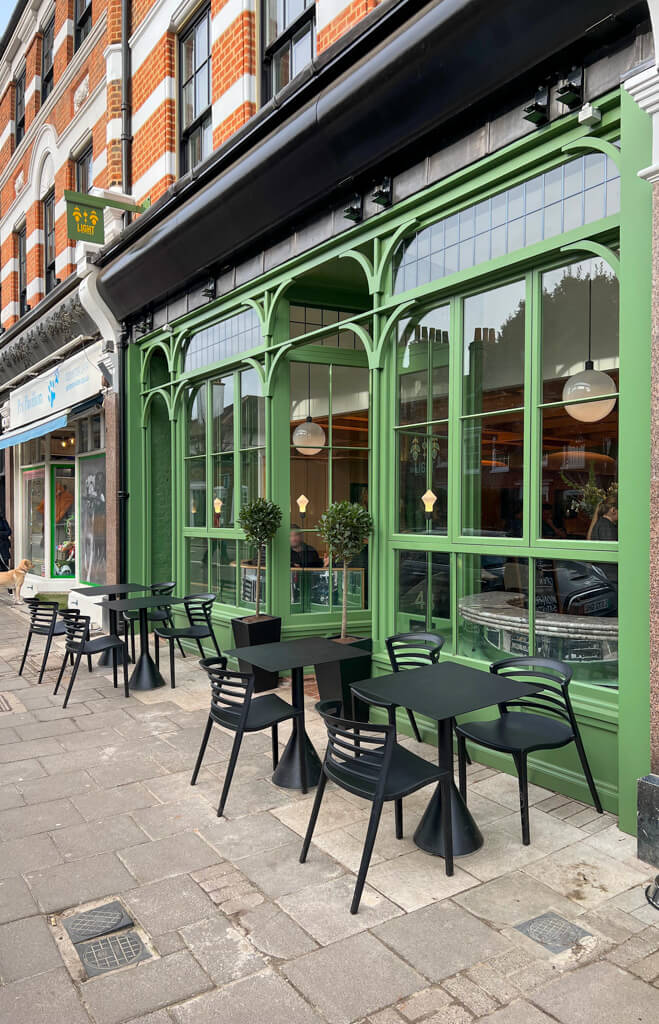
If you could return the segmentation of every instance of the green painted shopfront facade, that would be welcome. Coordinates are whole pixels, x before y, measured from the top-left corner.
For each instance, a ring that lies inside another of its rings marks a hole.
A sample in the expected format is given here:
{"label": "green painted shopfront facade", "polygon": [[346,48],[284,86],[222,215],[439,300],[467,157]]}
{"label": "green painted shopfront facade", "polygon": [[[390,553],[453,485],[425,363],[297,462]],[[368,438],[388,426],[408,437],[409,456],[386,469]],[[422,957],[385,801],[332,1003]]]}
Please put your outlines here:
{"label": "green painted shopfront facade", "polygon": [[[442,656],[484,668],[498,657],[533,652],[567,661],[574,671],[573,698],[603,802],[629,832],[634,829],[636,779],[649,769],[648,690],[649,415],[651,192],[636,172],[650,161],[651,122],[622,88],[596,101],[603,118],[593,130],[568,114],[273,270],[130,344],[127,369],[128,571],[132,578],[177,580],[179,593],[216,592],[214,616],[220,645],[231,647],[231,618],[253,610],[256,560],[237,523],[241,504],[261,494],[281,504],[285,521],[268,555],[264,575],[267,610],[283,618],[283,636],[334,634],[339,623],[342,580],[327,560],[315,526],[328,502],[344,498],[369,506],[376,530],[363,554],[349,566],[350,632],[372,636],[376,671],[387,671],[384,638],[398,630],[433,629],[446,638]],[[587,791],[572,748],[533,757],[531,780],[584,800]],[[563,402],[564,382],[584,369],[590,347],[594,368],[608,375],[610,387],[597,403]],[[603,498],[619,505],[619,531],[593,528],[594,508]],[[293,445],[293,431],[310,417],[323,431],[313,443]]]}

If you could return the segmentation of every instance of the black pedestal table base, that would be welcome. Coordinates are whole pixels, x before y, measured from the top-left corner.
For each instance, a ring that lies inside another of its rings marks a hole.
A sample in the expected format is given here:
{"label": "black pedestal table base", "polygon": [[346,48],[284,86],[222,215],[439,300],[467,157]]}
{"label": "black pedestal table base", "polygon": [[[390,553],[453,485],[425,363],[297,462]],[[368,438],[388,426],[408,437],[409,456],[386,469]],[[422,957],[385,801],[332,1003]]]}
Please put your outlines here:
{"label": "black pedestal table base", "polygon": [[[272,777],[273,783],[280,787],[301,790],[302,786],[299,755],[300,729],[300,723],[297,719],[293,724],[293,731]],[[307,788],[311,789],[317,785],[320,777],[321,763],[313,745],[304,730],[302,737],[306,751],[307,779]],[[292,703],[295,708],[304,706],[304,668],[297,668],[292,670]]]}
{"label": "black pedestal table base", "polygon": [[[463,856],[474,852],[482,846],[484,841],[480,831],[453,781],[451,781],[451,803],[452,839],[454,856]],[[442,831],[442,815],[447,812],[441,801],[439,785],[435,791],[414,834],[414,843],[426,852],[436,856],[445,856]],[[453,775],[453,746],[452,723],[449,718],[438,722],[438,758],[440,767]]]}
{"label": "black pedestal table base", "polygon": [[139,610],[140,622],[140,653],[129,683],[129,689],[143,691],[152,690],[166,685],[166,681],[161,674],[149,652],[148,611],[145,607]]}

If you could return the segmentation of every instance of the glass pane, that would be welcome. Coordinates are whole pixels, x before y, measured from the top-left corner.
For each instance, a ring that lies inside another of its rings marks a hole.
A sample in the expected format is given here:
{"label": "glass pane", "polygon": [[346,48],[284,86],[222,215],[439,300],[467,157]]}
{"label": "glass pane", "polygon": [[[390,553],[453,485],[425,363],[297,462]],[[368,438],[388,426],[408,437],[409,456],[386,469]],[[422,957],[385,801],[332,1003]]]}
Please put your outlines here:
{"label": "glass pane", "polygon": [[428,604],[428,555],[425,551],[398,551],[398,586],[396,628],[396,632],[411,631],[424,631],[427,627],[426,619]]}
{"label": "glass pane", "polygon": [[302,532],[293,523],[290,535],[290,597],[292,613],[316,612],[329,610],[331,601],[330,575],[332,575],[332,587],[336,587],[336,574],[330,572],[325,544],[318,535],[310,531]]}
{"label": "glass pane", "polygon": [[78,553],[79,577],[81,581],[102,584],[106,583],[106,484],[105,455],[101,454],[79,461],[80,481],[80,515]]}
{"label": "glass pane", "polygon": [[613,391],[617,390],[619,358],[619,292],[617,279],[609,266],[601,260],[589,259],[542,274],[542,342],[543,364],[543,402],[561,401],[565,383],[570,376],[583,371],[590,352],[595,370],[607,373],[614,382]]}
{"label": "glass pane", "polygon": [[[343,569],[334,569],[331,573],[331,606],[333,611],[340,611],[342,607],[344,580],[347,587],[347,601],[348,615],[354,610],[364,610],[367,606],[368,550],[367,544],[360,555],[353,559],[344,575]],[[326,574],[328,588],[330,581],[330,572]]]}
{"label": "glass pane", "polygon": [[208,18],[204,16],[195,28],[195,65],[198,69],[207,58],[209,54],[208,25]]}
{"label": "glass pane", "polygon": [[257,498],[265,496],[265,482],[266,462],[264,449],[252,449],[241,453],[241,486],[240,503],[241,507]]}
{"label": "glass pane", "polygon": [[226,452],[233,451],[234,443],[234,379],[232,375],[212,382],[213,424],[213,451],[218,452]]}
{"label": "glass pane", "polygon": [[92,450],[96,450],[102,447],[101,415],[98,414],[91,417],[91,436]]}
{"label": "glass pane", "polygon": [[[399,532],[430,532],[447,533],[448,493],[448,423],[434,425],[426,432],[399,432]],[[436,497],[429,520],[426,515],[422,497],[430,489]]]}
{"label": "glass pane", "polygon": [[464,312],[463,412],[470,414],[517,407],[523,404],[525,317],[525,281],[519,281],[464,299]]}
{"label": "glass pane", "polygon": [[[255,546],[241,540],[238,545],[240,558],[240,583],[239,604],[244,607],[255,607],[257,572],[257,552]],[[266,567],[266,553],[265,548],[262,553],[260,578],[261,596],[261,608],[267,597],[266,584],[267,580]]]}
{"label": "glass pane", "polygon": [[187,508],[186,525],[192,527],[206,527],[206,479],[205,458],[186,459],[186,482]]}
{"label": "glass pane", "polygon": [[213,456],[213,527],[224,528],[234,525],[234,454]]}
{"label": "glass pane", "polygon": [[311,62],[313,56],[312,49],[312,35],[310,26],[308,25],[292,38],[292,74],[293,78]]}
{"label": "glass pane", "polygon": [[266,45],[270,45],[284,29],[285,25],[285,19],[284,0],[267,0],[266,13]]}
{"label": "glass pane", "polygon": [[235,540],[222,539],[211,541],[211,589],[217,596],[218,602],[230,605],[236,605],[236,549],[237,545]]}
{"label": "glass pane", "polygon": [[332,501],[339,501],[346,500],[368,507],[368,473],[369,463],[367,450],[354,450],[344,449],[333,447],[332,452]]}
{"label": "glass pane", "polygon": [[444,652],[452,650],[451,595],[451,579],[450,554],[442,552],[432,552],[430,556],[431,580],[431,590],[430,631],[438,633],[444,637],[445,643],[443,648]]}
{"label": "glass pane", "polygon": [[189,162],[190,166],[196,166],[203,158],[203,147],[202,132],[201,128],[196,128],[189,137],[188,145],[189,155]]}
{"label": "glass pane", "polygon": [[195,76],[195,110],[198,117],[209,104],[209,76],[208,67],[204,66]]}
{"label": "glass pane", "polygon": [[[397,357],[399,384],[399,424],[422,423],[432,419],[442,419],[448,415],[449,335],[449,306],[444,306],[429,311],[418,320],[407,320],[400,324]],[[429,366],[432,373],[432,395],[428,395],[428,380]]]}
{"label": "glass pane", "polygon": [[[329,504],[328,459],[328,449],[323,449],[314,456],[301,455],[295,449],[291,449],[291,488],[290,521],[306,528],[316,525],[319,517]],[[300,511],[297,499],[306,497],[308,501],[304,516]]]}
{"label": "glass pane", "polygon": [[543,559],[536,562],[536,596],[535,645],[537,655],[566,662],[573,669],[574,677],[585,681],[613,683],[618,679],[618,570],[615,564]]}
{"label": "glass pane", "polygon": [[241,372],[241,448],[261,447],[265,445],[265,400],[262,395],[260,379],[255,369]]}
{"label": "glass pane", "polygon": [[491,536],[521,536],[523,507],[523,464],[524,430],[523,413],[520,412],[462,421],[462,533],[466,535]]}
{"label": "glass pane", "polygon": [[591,423],[577,421],[569,415],[564,407],[555,407],[543,410],[542,469],[542,506],[541,537],[555,539],[585,539],[618,541],[617,499],[618,495],[618,411],[616,406],[613,411],[601,420]]}
{"label": "glass pane", "polygon": [[24,556],[32,561],[35,565],[34,573],[44,575],[44,520],[45,498],[45,469],[27,471],[23,473],[23,512],[25,524],[24,540],[25,552]]}
{"label": "glass pane", "polygon": [[526,655],[529,647],[528,602],[528,560],[503,555],[465,554],[459,555],[458,640],[458,654],[490,663],[506,656]]}
{"label": "glass pane", "polygon": [[199,389],[190,391],[188,397],[188,430],[187,455],[199,455],[205,453],[206,449],[206,387],[204,383]]}
{"label": "glass pane", "polygon": [[369,373],[368,368],[333,365],[332,370],[332,445],[368,448],[369,442]]}
{"label": "glass pane", "polygon": [[283,88],[291,78],[290,57],[290,44],[287,42],[283,47],[274,54],[272,63],[273,71],[273,91],[276,92]]}
{"label": "glass pane", "polygon": [[187,538],[187,554],[188,580],[187,593],[209,593],[208,570],[208,541],[204,538]]}
{"label": "glass pane", "polygon": [[182,126],[184,130],[195,120],[194,93],[194,80],[192,80],[184,86],[182,92]]}
{"label": "glass pane", "polygon": [[53,561],[54,575],[62,577],[70,577],[75,576],[76,533],[75,528],[75,467],[70,465],[57,465],[52,469],[53,488],[52,499],[54,503],[53,528]]}
{"label": "glass pane", "polygon": [[45,438],[41,437],[22,443],[20,447],[21,451],[21,464],[28,466],[45,460]]}
{"label": "glass pane", "polygon": [[78,449],[80,453],[84,453],[90,450],[89,435],[89,420],[83,419],[78,422]]}

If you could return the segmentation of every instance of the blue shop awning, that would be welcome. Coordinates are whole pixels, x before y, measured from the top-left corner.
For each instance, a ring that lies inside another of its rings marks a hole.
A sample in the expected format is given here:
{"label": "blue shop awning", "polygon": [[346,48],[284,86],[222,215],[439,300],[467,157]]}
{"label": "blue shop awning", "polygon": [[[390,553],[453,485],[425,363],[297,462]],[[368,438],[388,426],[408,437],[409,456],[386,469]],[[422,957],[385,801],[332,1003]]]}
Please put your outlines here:
{"label": "blue shop awning", "polygon": [[0,436],[0,450],[37,438],[49,433],[54,430],[66,426],[68,421],[69,411],[57,414],[58,415],[37,422],[29,426],[24,428],[6,432]]}

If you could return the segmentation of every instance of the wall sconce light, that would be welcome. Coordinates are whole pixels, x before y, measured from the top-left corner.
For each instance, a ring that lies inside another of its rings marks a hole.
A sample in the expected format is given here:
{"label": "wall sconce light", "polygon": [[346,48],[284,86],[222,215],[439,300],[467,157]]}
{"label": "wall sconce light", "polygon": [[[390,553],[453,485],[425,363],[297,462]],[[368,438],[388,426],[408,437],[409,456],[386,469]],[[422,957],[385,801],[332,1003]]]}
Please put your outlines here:
{"label": "wall sconce light", "polygon": [[371,197],[372,201],[376,204],[384,208],[390,206],[392,202],[392,180],[390,176],[385,176],[379,183],[375,184]]}
{"label": "wall sconce light", "polygon": [[424,506],[425,516],[428,521],[430,521],[432,517],[433,509],[437,499],[436,495],[432,490],[428,489],[421,497]]}
{"label": "wall sconce light", "polygon": [[362,201],[361,194],[355,193],[350,199],[347,205],[344,209],[344,217],[352,222],[357,223],[361,222],[363,216]]}
{"label": "wall sconce light", "polygon": [[223,503],[221,499],[216,497],[213,502],[214,513],[218,516],[220,516],[222,508]]}
{"label": "wall sconce light", "polygon": [[584,81],[583,70],[581,67],[573,67],[563,82],[556,90],[556,100],[560,103],[566,106],[571,110],[581,106],[583,102]]}
{"label": "wall sconce light", "polygon": [[197,514],[197,509],[195,500],[193,498],[191,506],[191,512],[192,516]]}
{"label": "wall sconce light", "polygon": [[296,503],[298,507],[301,520],[304,521],[306,514],[306,510],[309,503],[309,499],[303,494],[302,494],[296,499]]}
{"label": "wall sconce light", "polygon": [[523,118],[538,127],[547,123],[549,119],[549,90],[547,86],[540,86],[536,92],[532,103],[523,108]]}

